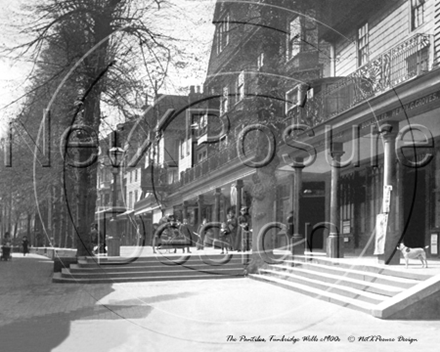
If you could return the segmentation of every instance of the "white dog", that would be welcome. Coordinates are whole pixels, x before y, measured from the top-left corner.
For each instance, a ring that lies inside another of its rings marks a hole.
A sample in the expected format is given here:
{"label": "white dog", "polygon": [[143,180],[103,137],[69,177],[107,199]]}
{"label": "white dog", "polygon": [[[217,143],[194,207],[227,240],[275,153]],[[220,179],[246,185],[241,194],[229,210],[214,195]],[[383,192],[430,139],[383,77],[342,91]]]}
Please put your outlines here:
{"label": "white dog", "polygon": [[428,268],[428,265],[426,257],[425,249],[429,248],[429,246],[426,246],[424,250],[424,248],[412,248],[406,247],[403,243],[399,243],[401,244],[396,248],[401,251],[405,260],[406,266],[407,269],[408,267],[408,263],[409,259],[420,259],[422,263],[422,267],[424,268],[424,267]]}

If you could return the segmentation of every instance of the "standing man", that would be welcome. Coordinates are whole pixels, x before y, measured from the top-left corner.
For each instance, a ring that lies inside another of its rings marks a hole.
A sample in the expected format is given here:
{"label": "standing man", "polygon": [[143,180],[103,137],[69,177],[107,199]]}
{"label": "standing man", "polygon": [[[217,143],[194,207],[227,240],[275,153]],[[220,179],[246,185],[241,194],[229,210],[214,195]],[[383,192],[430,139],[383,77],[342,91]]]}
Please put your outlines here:
{"label": "standing man", "polygon": [[246,251],[250,249],[249,242],[250,220],[250,216],[248,213],[248,208],[246,207],[242,207],[240,211],[240,216],[238,217],[238,221],[239,229],[237,238],[236,243],[236,247],[238,252],[242,251]]}
{"label": "standing man", "polygon": [[23,253],[23,257],[24,256],[29,253],[29,241],[27,240],[27,236],[24,236],[22,240]]}
{"label": "standing man", "polygon": [[287,218],[287,241],[288,249],[291,250],[292,241],[294,233],[294,220],[293,211],[290,211]]}
{"label": "standing man", "polygon": [[206,234],[201,232],[203,228],[206,224],[208,219],[204,218],[203,218],[202,222],[199,226],[196,235],[197,233],[198,238],[197,243],[197,250],[201,250],[204,249],[204,243]]}
{"label": "standing man", "polygon": [[230,232],[230,240],[231,250],[234,251],[237,249],[236,245],[237,231],[238,223],[234,213],[231,209],[227,215],[227,226]]}
{"label": "standing man", "polygon": [[[190,247],[192,244],[192,234],[188,224],[187,218],[183,219],[183,223],[181,224],[179,229],[180,233],[184,238],[185,244],[187,244],[186,248],[188,253],[191,253],[190,248]],[[183,251],[185,251],[184,248]]]}

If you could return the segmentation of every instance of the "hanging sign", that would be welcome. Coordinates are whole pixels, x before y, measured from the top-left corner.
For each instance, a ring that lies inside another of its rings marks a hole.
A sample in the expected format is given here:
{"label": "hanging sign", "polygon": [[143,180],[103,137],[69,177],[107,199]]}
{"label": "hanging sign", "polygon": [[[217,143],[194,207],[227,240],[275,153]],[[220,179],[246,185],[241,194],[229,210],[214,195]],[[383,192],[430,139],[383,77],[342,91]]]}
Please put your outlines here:
{"label": "hanging sign", "polygon": [[387,185],[385,186],[384,187],[383,206],[383,213],[389,213],[390,209],[391,195],[392,187],[391,185]]}

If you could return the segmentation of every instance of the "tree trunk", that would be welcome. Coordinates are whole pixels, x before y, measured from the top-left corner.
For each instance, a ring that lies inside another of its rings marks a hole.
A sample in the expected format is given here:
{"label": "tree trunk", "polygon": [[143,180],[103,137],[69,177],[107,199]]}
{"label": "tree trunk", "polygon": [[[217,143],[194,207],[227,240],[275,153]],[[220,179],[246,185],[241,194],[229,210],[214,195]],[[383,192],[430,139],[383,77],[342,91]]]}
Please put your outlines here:
{"label": "tree trunk", "polygon": [[253,190],[252,194],[253,198],[252,207],[252,253],[251,262],[248,268],[248,273],[255,273],[260,268],[271,262],[272,253],[273,251],[274,229],[265,231],[264,227],[274,221],[274,204],[276,200],[276,194],[277,180],[275,174],[276,166],[280,163],[276,157],[269,165],[257,170],[253,178]]}

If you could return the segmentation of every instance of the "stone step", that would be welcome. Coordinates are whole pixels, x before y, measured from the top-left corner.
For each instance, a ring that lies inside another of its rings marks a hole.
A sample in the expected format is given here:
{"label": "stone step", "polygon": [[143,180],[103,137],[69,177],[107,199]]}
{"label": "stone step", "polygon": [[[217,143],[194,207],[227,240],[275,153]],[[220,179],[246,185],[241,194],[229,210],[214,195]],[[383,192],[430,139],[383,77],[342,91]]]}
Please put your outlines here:
{"label": "stone step", "polygon": [[[387,276],[397,277],[415,280],[422,281],[429,279],[432,275],[417,273],[411,271],[407,271],[401,270],[402,266],[389,266],[385,267],[377,265],[363,264],[349,262],[346,258],[338,259],[340,258],[328,258],[324,256],[296,255],[295,260],[291,260],[291,262],[300,262],[315,263],[320,264],[347,269],[359,270],[364,272],[375,273]],[[357,258],[351,258],[354,260],[359,259],[361,261],[362,257]],[[289,259],[284,262],[289,262]]]}
{"label": "stone step", "polygon": [[62,283],[85,284],[102,284],[107,283],[111,284],[115,283],[136,282],[168,281],[189,280],[233,279],[234,278],[243,278],[243,275],[232,276],[230,275],[181,275],[181,274],[169,276],[165,276],[151,277],[147,276],[143,277],[131,277],[129,276],[121,278],[104,277],[100,278],[87,278],[65,277],[62,276],[61,273],[54,273],[53,278],[53,283]]}
{"label": "stone step", "polygon": [[265,275],[250,274],[250,277],[254,279],[262,281],[269,282],[288,289],[310,296],[314,297],[318,299],[337,304],[341,306],[361,311],[370,314],[372,310],[376,305],[371,303],[352,298],[332,292],[310,286],[310,285],[293,282],[276,277]]}
{"label": "stone step", "polygon": [[163,258],[159,258],[155,260],[143,261],[138,261],[138,260],[130,262],[119,261],[93,262],[78,262],[78,267],[85,268],[93,268],[102,267],[100,268],[108,267],[112,268],[121,267],[139,267],[155,265],[170,266],[195,265],[199,265],[220,266],[234,264],[244,264],[249,262],[243,258],[235,257],[237,258],[231,257],[223,258],[219,257],[207,258],[189,258],[175,258],[171,260]]}
{"label": "stone step", "polygon": [[142,271],[132,271],[110,272],[97,271],[79,272],[74,273],[67,269],[62,269],[61,276],[64,277],[87,278],[102,278],[109,277],[113,278],[136,277],[146,277],[150,278],[164,276],[188,275],[193,276],[207,275],[244,276],[244,272],[243,268],[233,268],[225,267],[223,268],[213,269],[193,270],[189,269],[185,270],[151,270],[150,268],[146,268]]}
{"label": "stone step", "polygon": [[198,255],[194,254],[190,255],[162,255],[143,257],[122,258],[120,257],[85,257],[78,259],[78,264],[82,266],[95,265],[127,265],[131,264],[136,265],[143,265],[143,263],[157,263],[172,264],[174,263],[179,264],[183,262],[203,262],[209,264],[219,264],[219,265],[233,261],[248,262],[250,257],[250,256],[246,254],[238,255],[240,254],[216,255]]}
{"label": "stone step", "polygon": [[191,263],[173,264],[150,263],[148,264],[143,263],[136,265],[113,265],[109,266],[101,265],[91,265],[85,266],[74,264],[70,264],[70,271],[72,274],[77,273],[84,273],[97,271],[98,272],[114,273],[123,272],[155,271],[165,271],[172,270],[176,271],[189,270],[202,270],[209,271],[216,270],[223,267],[234,268],[243,270],[244,264],[240,262],[231,262],[220,265],[208,265],[204,263],[196,262]]}
{"label": "stone step", "polygon": [[[365,271],[360,268],[345,268],[316,263],[302,263],[294,261],[286,261],[286,265],[276,268],[287,270],[291,268],[306,270],[312,274],[317,275],[325,274],[334,275],[338,278],[345,279],[351,279],[360,281],[364,283],[369,282],[376,284],[381,284],[388,286],[397,287],[403,289],[411,287],[421,281],[418,280],[410,279],[381,274],[369,271]],[[288,266],[291,264],[295,265],[297,266]]]}
{"label": "stone step", "polygon": [[297,274],[297,272],[286,272],[280,275],[280,272],[268,269],[262,269],[261,271],[271,276],[297,283],[310,286],[327,292],[336,293],[340,295],[370,303],[377,304],[381,302],[389,296],[387,295],[373,293],[368,290],[365,290],[345,285],[345,282],[336,280],[331,283],[323,281],[319,276],[316,279]]}
{"label": "stone step", "polygon": [[202,277],[208,278],[216,278],[220,277],[224,278],[241,277],[245,276],[246,258],[241,255],[221,255],[213,254],[211,255],[187,255],[183,256],[175,255],[165,257],[161,256],[142,257],[129,259],[113,257],[107,258],[99,258],[99,264],[96,257],[88,257],[79,259],[78,264],[71,264],[69,268],[62,268],[60,275],[54,275],[53,282],[62,282],[63,279],[72,282],[113,282],[146,281],[161,280],[171,280],[182,279],[189,280]]}

